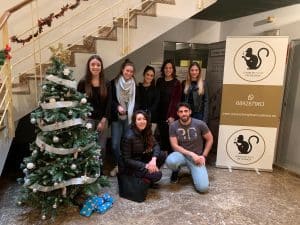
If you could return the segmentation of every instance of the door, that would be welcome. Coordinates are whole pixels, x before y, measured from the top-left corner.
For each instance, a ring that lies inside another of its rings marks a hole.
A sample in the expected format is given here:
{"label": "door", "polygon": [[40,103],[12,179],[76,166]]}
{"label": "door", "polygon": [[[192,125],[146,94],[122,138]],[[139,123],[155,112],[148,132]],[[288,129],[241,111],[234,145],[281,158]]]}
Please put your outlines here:
{"label": "door", "polygon": [[295,40],[291,42],[290,49],[288,64],[287,68],[286,81],[285,91],[283,101],[281,120],[279,132],[277,149],[276,160],[276,164],[300,175],[300,40]]}

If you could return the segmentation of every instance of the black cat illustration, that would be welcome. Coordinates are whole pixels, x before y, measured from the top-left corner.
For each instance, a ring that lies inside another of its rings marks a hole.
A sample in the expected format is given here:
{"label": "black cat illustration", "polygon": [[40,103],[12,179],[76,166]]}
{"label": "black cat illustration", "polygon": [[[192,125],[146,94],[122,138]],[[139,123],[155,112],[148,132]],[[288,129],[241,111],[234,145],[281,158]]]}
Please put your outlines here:
{"label": "black cat illustration", "polygon": [[248,67],[248,69],[253,70],[257,69],[261,66],[262,62],[262,60],[260,56],[260,52],[264,50],[266,51],[266,57],[270,56],[269,55],[269,50],[266,48],[260,48],[257,53],[257,56],[253,54],[253,49],[251,48],[247,48],[246,53],[242,58],[244,59]]}
{"label": "black cat illustration", "polygon": [[259,138],[255,135],[250,136],[247,141],[244,140],[244,136],[243,135],[239,135],[236,142],[233,143],[236,144],[236,145],[238,149],[240,154],[247,154],[251,152],[252,150],[252,145],[250,141],[251,141],[253,137],[254,138],[256,139],[256,144],[260,143],[259,142]]}

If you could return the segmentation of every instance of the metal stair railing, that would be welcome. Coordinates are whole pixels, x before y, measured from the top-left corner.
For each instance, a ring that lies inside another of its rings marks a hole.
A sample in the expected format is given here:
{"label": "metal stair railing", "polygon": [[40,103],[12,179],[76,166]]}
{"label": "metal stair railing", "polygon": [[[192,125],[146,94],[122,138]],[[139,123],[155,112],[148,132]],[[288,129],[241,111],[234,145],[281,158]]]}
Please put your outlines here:
{"label": "metal stair railing", "polygon": [[[1,127],[6,126],[8,127],[8,134],[10,138],[13,138],[15,132],[13,114],[12,90],[12,82],[11,69],[10,60],[6,59],[4,64],[1,68],[0,73],[0,79],[1,83],[0,92],[1,99],[0,104],[1,115],[0,116],[0,125]],[[2,42],[3,48],[9,43],[8,30],[8,26],[6,21],[1,28],[2,36]]]}
{"label": "metal stair railing", "polygon": [[[106,27],[113,26],[114,21],[121,19],[123,20],[122,33],[122,44],[121,55],[128,54],[130,49],[129,45],[130,41],[129,30],[129,23],[125,22],[131,19],[130,14],[133,11],[139,8],[144,4],[148,2],[156,2],[152,0],[147,0],[139,1],[139,3],[135,5],[128,5],[129,0],[119,0],[114,4],[98,13],[96,16],[89,18],[78,25],[74,27],[67,32],[57,37],[53,40],[39,49],[33,52],[18,60],[17,62],[13,63],[13,66],[16,66],[22,62],[38,53],[40,56],[42,51],[49,50],[49,47],[63,41],[66,36],[77,31],[81,28],[96,21],[100,23],[101,18],[108,14],[112,14],[110,21],[104,24],[102,24],[100,30]],[[62,26],[75,17],[84,12],[91,7],[89,7],[84,10],[69,18],[62,23],[61,23],[54,28],[43,33],[34,39],[39,40],[55,29]],[[85,37],[93,35],[97,38],[97,34],[99,31],[99,29],[95,29],[97,30],[85,34],[84,37],[81,37],[71,43],[66,43],[68,49],[75,45],[82,42]],[[124,12],[113,15],[113,10],[120,7],[123,6]],[[23,73],[27,73],[31,71],[37,67],[35,66],[29,68]],[[38,64],[48,63],[48,59],[44,61],[40,61]],[[14,80],[21,75],[12,77]],[[93,4],[93,6],[97,4]]]}
{"label": "metal stair railing", "polygon": [[[134,10],[142,8],[143,4],[150,2],[156,2],[153,0],[147,0],[135,1],[134,5],[132,0],[120,0],[99,12],[98,14],[83,21],[70,29],[65,33],[57,37],[45,45],[42,46],[41,39],[65,24],[75,18],[80,14],[82,14],[99,4],[101,0],[97,0],[81,11],[80,11],[57,25],[52,27],[48,27],[46,31],[37,36],[32,38],[31,42],[21,47],[17,47],[12,53],[13,57],[12,62],[6,59],[6,63],[2,66],[1,71],[0,82],[2,83],[0,95],[3,96],[0,104],[3,108],[3,112],[0,116],[0,127],[7,119],[6,123],[9,133],[9,137],[14,137],[14,124],[12,94],[12,83],[16,81],[21,75],[28,73],[34,74],[35,80],[36,105],[38,102],[38,98],[37,94],[39,89],[38,78],[42,77],[42,64],[47,63],[49,59],[42,61],[42,53],[50,54],[49,47],[58,43],[62,43],[69,48],[81,42],[83,42],[85,37],[93,35],[97,37],[99,30],[103,29],[106,27],[114,27],[114,22],[122,18],[122,46],[119,54],[123,56],[129,53],[130,49],[130,21],[133,15],[130,13]],[[39,6],[38,2],[43,0],[25,0],[5,12],[0,19],[0,28],[3,35],[2,40],[4,46],[9,43],[15,47],[17,44],[10,43],[9,36],[9,30],[8,23],[13,13],[20,10],[25,6],[30,5],[30,10],[32,17],[32,26],[28,29],[22,32],[22,36],[31,32],[31,35],[37,27],[34,23],[34,19],[33,15],[39,16]],[[70,43],[64,43],[64,37],[71,33],[79,31],[81,27],[85,27],[89,24],[96,22],[103,23],[99,29],[94,29],[95,31],[86,33],[85,35]],[[20,64],[26,60],[33,61],[32,65],[28,65],[29,69],[20,73],[16,74],[15,68]],[[30,43],[32,46],[32,53],[27,54],[25,57],[18,58],[18,52],[27,47]],[[107,22],[102,18],[110,18],[112,18]],[[5,93],[1,95],[1,91]]]}

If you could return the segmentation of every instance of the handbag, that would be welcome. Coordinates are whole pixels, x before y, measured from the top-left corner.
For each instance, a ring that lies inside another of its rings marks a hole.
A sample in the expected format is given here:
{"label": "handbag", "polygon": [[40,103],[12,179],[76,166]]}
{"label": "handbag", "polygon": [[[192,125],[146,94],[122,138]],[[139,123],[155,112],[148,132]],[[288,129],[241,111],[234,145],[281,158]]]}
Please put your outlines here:
{"label": "handbag", "polygon": [[133,175],[122,174],[118,174],[117,176],[118,180],[119,194],[120,197],[125,198],[129,200],[137,202],[141,202],[145,201],[147,194],[149,186],[149,184],[144,182],[142,179]]}

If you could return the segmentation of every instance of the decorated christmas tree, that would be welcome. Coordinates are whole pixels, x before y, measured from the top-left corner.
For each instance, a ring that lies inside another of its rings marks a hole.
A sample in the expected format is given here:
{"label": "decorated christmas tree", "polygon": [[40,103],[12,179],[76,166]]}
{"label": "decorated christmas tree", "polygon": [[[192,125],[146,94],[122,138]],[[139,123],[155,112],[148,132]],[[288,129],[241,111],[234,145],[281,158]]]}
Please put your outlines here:
{"label": "decorated christmas tree", "polygon": [[53,55],[51,59],[52,64],[46,73],[45,81],[43,83],[39,106],[35,111],[31,113],[31,123],[36,124],[37,130],[37,136],[35,141],[30,145],[31,155],[23,160],[21,167],[26,177],[19,179],[22,184],[21,194],[18,204],[23,204],[28,205],[41,211],[42,220],[54,216],[58,211],[68,205],[77,204],[78,199],[84,199],[90,196],[98,194],[102,186],[108,185],[107,179],[101,176],[100,165],[101,148],[96,141],[96,133],[91,129],[92,125],[86,121],[92,110],[85,96],[76,90],[77,84],[72,76],[73,72],[65,66],[65,61],[68,59],[69,53],[63,50],[61,44],[57,49],[52,48]]}

